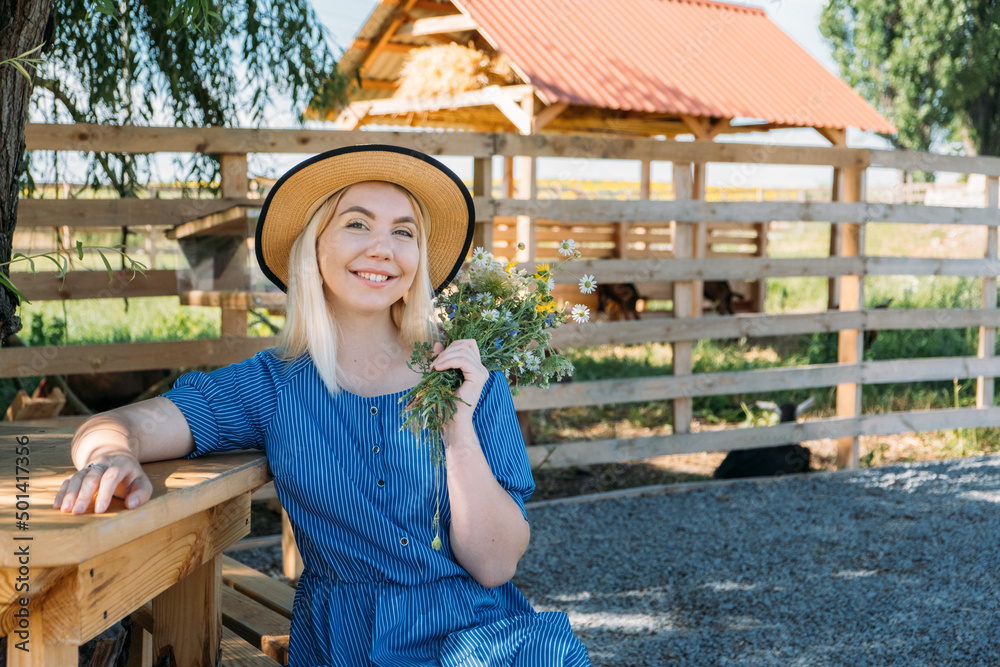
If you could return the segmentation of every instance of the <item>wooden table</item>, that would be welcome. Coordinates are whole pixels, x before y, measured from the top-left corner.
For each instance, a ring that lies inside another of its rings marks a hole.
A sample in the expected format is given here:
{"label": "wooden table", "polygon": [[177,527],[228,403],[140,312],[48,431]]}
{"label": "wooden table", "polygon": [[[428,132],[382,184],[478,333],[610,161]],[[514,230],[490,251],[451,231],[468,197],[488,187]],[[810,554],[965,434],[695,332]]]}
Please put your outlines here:
{"label": "wooden table", "polygon": [[[117,497],[105,514],[69,515],[52,508],[56,491],[63,480],[75,470],[70,457],[71,428],[47,428],[7,424],[0,426],[0,636],[8,636],[7,665],[77,665],[77,647],[151,600],[154,619],[153,664],[216,665],[221,637],[221,552],[250,532],[250,493],[271,479],[264,454],[255,452],[207,456],[192,460],[174,460],[143,465],[154,489],[150,502],[129,511]],[[24,641],[30,653],[17,648]]]}

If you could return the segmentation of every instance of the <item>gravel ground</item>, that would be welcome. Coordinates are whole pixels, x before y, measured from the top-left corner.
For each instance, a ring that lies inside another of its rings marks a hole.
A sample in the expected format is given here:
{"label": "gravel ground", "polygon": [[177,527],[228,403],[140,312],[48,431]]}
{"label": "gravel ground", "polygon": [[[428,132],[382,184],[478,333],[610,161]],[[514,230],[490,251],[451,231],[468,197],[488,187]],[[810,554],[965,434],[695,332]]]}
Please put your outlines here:
{"label": "gravel ground", "polygon": [[[1000,455],[751,481],[682,485],[652,494],[576,502],[551,501],[529,507],[533,538],[514,581],[538,610],[565,610],[596,666],[665,665],[1000,665],[1000,636],[996,624],[1000,600]],[[258,568],[276,573],[280,566],[280,550],[262,549],[232,554]]]}

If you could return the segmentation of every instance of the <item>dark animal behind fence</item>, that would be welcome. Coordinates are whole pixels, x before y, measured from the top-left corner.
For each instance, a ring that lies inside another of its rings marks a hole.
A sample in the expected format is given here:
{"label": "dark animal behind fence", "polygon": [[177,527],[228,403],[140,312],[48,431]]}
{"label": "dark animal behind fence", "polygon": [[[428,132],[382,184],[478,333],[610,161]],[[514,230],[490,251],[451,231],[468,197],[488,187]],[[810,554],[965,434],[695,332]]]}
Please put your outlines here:
{"label": "dark animal behind fence", "polygon": [[708,300],[713,302],[715,311],[719,314],[735,315],[735,311],[733,305],[733,300],[745,301],[748,299],[744,295],[733,291],[731,285],[725,280],[703,281],[703,297]]}
{"label": "dark animal behind fence", "polygon": [[609,319],[638,320],[640,317],[637,307],[640,296],[634,284],[630,283],[597,284],[598,305],[597,312],[607,314]]}
{"label": "dark animal behind fence", "polygon": [[[792,443],[778,446],[730,451],[712,475],[717,479],[770,476],[809,471],[811,454],[809,450],[801,445]],[[780,412],[780,423],[795,422],[815,401],[811,396],[807,401],[797,406],[793,403],[784,403],[780,407],[773,404],[757,403],[762,407]]]}

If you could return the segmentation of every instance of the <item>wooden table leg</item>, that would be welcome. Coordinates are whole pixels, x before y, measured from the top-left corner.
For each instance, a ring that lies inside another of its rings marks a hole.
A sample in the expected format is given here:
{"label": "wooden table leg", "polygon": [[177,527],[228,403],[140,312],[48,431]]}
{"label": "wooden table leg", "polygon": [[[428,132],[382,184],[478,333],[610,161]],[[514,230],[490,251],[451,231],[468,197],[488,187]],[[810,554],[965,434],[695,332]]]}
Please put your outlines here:
{"label": "wooden table leg", "polygon": [[221,556],[217,556],[196,569],[190,574],[153,599],[153,666],[174,665],[178,667],[213,666],[219,664],[222,629],[221,584]]}
{"label": "wooden table leg", "polygon": [[[42,612],[33,612],[29,618],[27,628],[20,631],[25,634],[14,631],[7,637],[7,649],[6,664],[10,667],[44,667],[48,665],[60,665],[75,666],[78,662],[78,653],[79,647],[75,644],[49,644],[45,642]],[[28,650],[22,650],[19,646]]]}

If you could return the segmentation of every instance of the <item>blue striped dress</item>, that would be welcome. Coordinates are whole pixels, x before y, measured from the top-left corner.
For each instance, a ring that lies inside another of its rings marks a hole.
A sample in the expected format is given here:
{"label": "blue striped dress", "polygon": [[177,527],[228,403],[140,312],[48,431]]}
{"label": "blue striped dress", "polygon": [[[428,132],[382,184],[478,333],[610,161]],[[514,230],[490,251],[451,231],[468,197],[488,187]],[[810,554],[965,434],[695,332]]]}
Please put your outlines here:
{"label": "blue striped dress", "polygon": [[[328,392],[308,354],[288,364],[267,350],[245,361],[208,373],[188,373],[165,395],[179,407],[193,431],[196,449],[188,458],[212,452],[254,448],[265,450],[280,500],[288,514],[305,567],[295,594],[288,664],[293,667],[340,666],[554,667],[590,665],[585,649],[573,635],[565,613],[536,612],[510,581],[490,590],[480,585],[455,561],[449,541],[450,512],[442,473],[441,550],[432,549],[435,498],[434,472],[427,446],[401,427],[399,400],[406,391],[366,398],[344,391],[336,397]],[[473,417],[474,426],[493,474],[521,508],[535,488],[508,387],[502,373],[491,372]]]}

